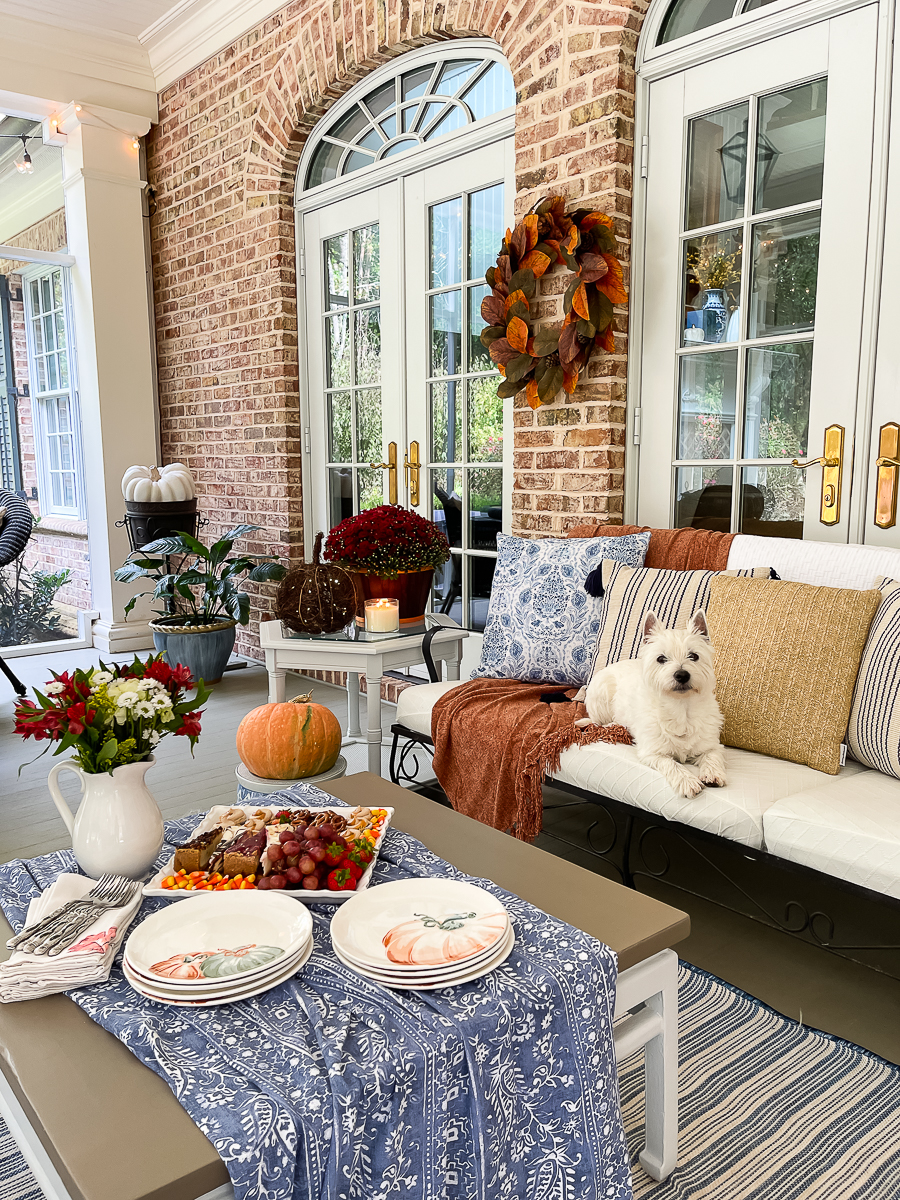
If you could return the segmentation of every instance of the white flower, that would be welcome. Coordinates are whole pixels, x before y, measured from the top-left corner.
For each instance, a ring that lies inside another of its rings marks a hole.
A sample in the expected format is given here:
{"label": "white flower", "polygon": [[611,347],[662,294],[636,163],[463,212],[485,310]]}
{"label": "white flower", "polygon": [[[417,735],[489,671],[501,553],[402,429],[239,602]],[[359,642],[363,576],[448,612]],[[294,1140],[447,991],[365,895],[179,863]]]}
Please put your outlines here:
{"label": "white flower", "polygon": [[143,734],[142,732],[142,737],[149,740],[152,732],[150,729],[144,729]]}
{"label": "white flower", "polygon": [[138,696],[133,692],[127,692],[118,697],[118,703],[120,707],[126,708],[130,708],[138,702]]}
{"label": "white flower", "polygon": [[153,704],[146,700],[141,700],[133,705],[133,712],[136,717],[151,717],[155,714],[156,710]]}
{"label": "white flower", "polygon": [[51,696],[60,694],[65,691],[65,686],[62,682],[54,681],[47,684],[44,690],[47,695]]}
{"label": "white flower", "polygon": [[128,711],[124,708],[118,708],[114,715],[116,724],[124,724],[128,715]]}
{"label": "white flower", "polygon": [[160,736],[158,732],[154,730],[147,731],[149,734],[149,739],[152,746],[156,746],[160,740]]}
{"label": "white flower", "polygon": [[156,696],[152,701],[155,709],[160,710],[169,708],[171,703],[168,694]]}
{"label": "white flower", "polygon": [[174,713],[171,707],[160,711],[160,717],[163,723],[171,722],[174,718]]}
{"label": "white flower", "polygon": [[100,685],[108,683],[113,679],[113,673],[103,670],[102,670],[92,672],[91,679],[92,684]]}

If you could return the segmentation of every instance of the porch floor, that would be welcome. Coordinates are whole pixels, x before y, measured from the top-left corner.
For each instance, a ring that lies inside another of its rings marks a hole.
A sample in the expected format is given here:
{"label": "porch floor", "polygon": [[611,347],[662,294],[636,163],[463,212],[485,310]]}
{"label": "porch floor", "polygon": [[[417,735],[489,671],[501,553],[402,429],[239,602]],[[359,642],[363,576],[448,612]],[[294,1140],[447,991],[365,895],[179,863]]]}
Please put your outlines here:
{"label": "porch floor", "polygon": [[[681,957],[765,1002],[784,1015],[856,1043],[900,1064],[900,982],[810,947],[748,919],[727,912],[711,904],[656,883],[652,894],[691,913],[693,932],[677,949]],[[259,662],[226,674],[207,704],[202,734],[192,762],[187,744],[170,737],[161,742],[148,782],[166,819],[235,799],[237,757],[233,741],[238,722],[251,708],[266,701],[268,676]],[[46,787],[46,776],[52,761],[48,755],[16,775],[20,765],[33,759],[42,746],[24,742],[11,732],[14,697],[5,679],[0,678],[0,861],[44,853],[71,844]],[[543,833],[536,844],[596,872],[608,873],[603,863],[587,851],[586,831],[596,815],[592,805],[572,805],[571,797],[546,788],[545,829],[563,836],[565,843]],[[83,650],[16,658],[9,663],[27,686],[44,684],[51,668],[60,671],[98,661],[97,651]],[[345,725],[347,700],[342,690],[289,673],[287,684],[288,697],[313,687],[316,700],[328,706]],[[366,746],[345,747],[349,774],[366,769]],[[60,784],[75,806],[77,781],[65,772]],[[386,735],[394,718],[394,707],[385,702],[382,712]],[[387,776],[388,747],[383,748],[383,774]]]}

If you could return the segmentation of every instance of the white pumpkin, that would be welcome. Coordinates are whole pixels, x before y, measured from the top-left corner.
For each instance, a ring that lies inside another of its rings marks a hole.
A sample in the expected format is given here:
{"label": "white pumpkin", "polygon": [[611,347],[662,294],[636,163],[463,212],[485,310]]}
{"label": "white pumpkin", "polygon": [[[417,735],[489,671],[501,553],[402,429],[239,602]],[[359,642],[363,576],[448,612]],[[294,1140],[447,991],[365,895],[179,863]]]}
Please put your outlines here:
{"label": "white pumpkin", "polygon": [[193,499],[196,494],[194,481],[190,471],[185,465],[177,462],[163,467],[134,465],[127,469],[122,480],[122,493],[126,500],[142,503],[177,502]]}

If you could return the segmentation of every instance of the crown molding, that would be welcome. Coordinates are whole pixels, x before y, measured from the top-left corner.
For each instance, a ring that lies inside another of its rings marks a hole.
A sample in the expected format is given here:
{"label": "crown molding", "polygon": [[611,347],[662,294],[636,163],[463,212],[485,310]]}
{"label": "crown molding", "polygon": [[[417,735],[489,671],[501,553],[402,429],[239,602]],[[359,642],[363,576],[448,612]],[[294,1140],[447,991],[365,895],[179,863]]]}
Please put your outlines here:
{"label": "crown molding", "polygon": [[286,6],[284,0],[181,0],[139,35],[138,40],[148,57],[157,90],[161,92]]}

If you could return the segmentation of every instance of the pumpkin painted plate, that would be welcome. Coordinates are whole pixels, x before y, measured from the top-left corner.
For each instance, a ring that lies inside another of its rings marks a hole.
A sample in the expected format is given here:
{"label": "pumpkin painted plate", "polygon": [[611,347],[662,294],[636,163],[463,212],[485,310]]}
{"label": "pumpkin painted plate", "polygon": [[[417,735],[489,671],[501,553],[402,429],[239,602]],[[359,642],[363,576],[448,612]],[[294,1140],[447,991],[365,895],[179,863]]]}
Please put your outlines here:
{"label": "pumpkin painted plate", "polygon": [[490,973],[506,961],[514,948],[515,940],[513,928],[511,926],[500,945],[496,946],[488,957],[479,961],[475,966],[470,963],[454,968],[449,968],[440,974],[436,973],[429,977],[394,977],[374,969],[364,969],[344,956],[334,947],[337,958],[346,966],[389,989],[417,991],[441,990],[474,981]]}
{"label": "pumpkin painted plate", "polygon": [[123,964],[124,975],[133,989],[146,998],[160,1004],[178,1007],[207,1007],[218,1006],[252,998],[286,982],[300,973],[313,952],[313,943],[311,939],[299,956],[294,956],[279,972],[247,983],[245,987],[237,988],[231,992],[215,992],[206,997],[192,996],[188,998],[171,997],[160,992],[155,992]]}
{"label": "pumpkin painted plate", "polygon": [[[389,806],[386,810],[387,815],[380,829],[378,839],[373,846],[374,857],[359,880],[355,891],[336,892],[324,889],[308,890],[301,888],[287,888],[277,892],[273,891],[267,894],[276,894],[306,903],[343,903],[369,886],[378,855],[395,810]],[[162,880],[174,873],[174,854],[143,888],[143,896],[171,900],[178,900],[197,897],[227,895],[233,893],[223,893],[166,889],[161,886]],[[238,807],[249,817],[261,810],[274,814],[278,809],[270,804],[256,806],[252,805],[235,806],[221,805],[213,806],[193,831],[191,837],[215,828],[222,823],[222,816]],[[335,810],[329,806],[304,806],[311,812]]]}
{"label": "pumpkin painted plate", "polygon": [[146,980],[154,978],[170,986],[196,986],[198,982],[223,983],[226,988],[239,977],[246,980],[267,973],[274,961],[291,958],[310,941],[313,920],[305,906],[297,906],[280,892],[239,892],[204,894],[192,905],[167,907],[147,918],[129,936],[125,945],[125,957],[133,970]]}
{"label": "pumpkin painted plate", "polygon": [[509,929],[509,918],[502,904],[490,893],[474,885],[449,879],[431,878],[406,880],[382,884],[365,894],[354,896],[333,918],[331,926],[332,941],[336,949],[363,967],[387,968],[400,974],[455,965],[469,960],[474,961],[500,942]]}

